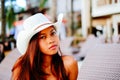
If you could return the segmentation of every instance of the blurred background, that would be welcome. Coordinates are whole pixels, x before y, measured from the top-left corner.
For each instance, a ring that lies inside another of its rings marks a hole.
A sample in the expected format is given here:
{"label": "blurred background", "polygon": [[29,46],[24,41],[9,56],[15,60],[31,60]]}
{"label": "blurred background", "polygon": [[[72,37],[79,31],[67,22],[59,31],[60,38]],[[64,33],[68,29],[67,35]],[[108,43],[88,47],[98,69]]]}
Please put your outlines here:
{"label": "blurred background", "polygon": [[63,23],[60,29],[59,30],[60,33],[61,47],[63,54],[72,55],[79,61],[83,61],[85,57],[92,48],[97,44],[119,44],[120,42],[120,0],[0,0],[0,56],[2,56],[0,59],[4,61],[4,58],[10,53],[16,53],[12,51],[17,48],[16,47],[16,39],[17,35],[23,28],[22,24],[24,20],[25,19],[31,15],[41,12],[42,13],[46,16],[53,22],[55,22],[57,18],[58,14],[62,13],[64,14]]}

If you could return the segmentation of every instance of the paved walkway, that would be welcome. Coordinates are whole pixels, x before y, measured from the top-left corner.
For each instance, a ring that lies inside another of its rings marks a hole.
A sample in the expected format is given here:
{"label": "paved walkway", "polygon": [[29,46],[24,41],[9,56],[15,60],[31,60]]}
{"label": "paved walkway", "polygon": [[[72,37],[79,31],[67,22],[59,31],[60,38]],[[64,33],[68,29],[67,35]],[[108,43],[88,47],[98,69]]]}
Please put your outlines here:
{"label": "paved walkway", "polygon": [[21,55],[18,51],[19,50],[15,49],[11,51],[4,59],[0,64],[0,80],[10,80],[11,72],[11,70],[17,58]]}

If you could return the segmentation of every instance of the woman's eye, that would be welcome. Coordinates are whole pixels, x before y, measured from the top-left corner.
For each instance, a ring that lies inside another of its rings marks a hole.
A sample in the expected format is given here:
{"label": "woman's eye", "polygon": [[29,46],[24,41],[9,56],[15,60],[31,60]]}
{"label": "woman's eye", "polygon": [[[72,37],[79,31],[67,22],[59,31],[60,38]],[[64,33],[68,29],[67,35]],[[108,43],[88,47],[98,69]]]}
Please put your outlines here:
{"label": "woman's eye", "polygon": [[56,35],[56,31],[54,31],[50,34],[52,35]]}
{"label": "woman's eye", "polygon": [[38,38],[43,39],[47,38],[45,37],[47,36],[41,36]]}

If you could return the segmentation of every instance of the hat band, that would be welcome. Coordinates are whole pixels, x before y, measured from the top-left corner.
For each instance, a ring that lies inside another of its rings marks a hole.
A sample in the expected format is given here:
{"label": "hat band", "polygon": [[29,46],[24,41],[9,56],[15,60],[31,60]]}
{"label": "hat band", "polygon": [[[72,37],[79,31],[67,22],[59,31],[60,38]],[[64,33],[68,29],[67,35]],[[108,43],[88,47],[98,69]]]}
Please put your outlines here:
{"label": "hat band", "polygon": [[43,24],[35,28],[34,30],[36,30],[40,27],[48,24],[52,24],[50,23],[46,23],[44,24]]}

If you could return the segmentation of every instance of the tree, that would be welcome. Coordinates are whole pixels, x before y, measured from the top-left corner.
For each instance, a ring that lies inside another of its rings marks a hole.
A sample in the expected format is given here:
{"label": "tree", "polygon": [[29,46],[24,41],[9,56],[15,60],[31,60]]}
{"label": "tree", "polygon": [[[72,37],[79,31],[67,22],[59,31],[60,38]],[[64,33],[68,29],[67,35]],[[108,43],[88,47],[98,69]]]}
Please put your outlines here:
{"label": "tree", "polygon": [[4,7],[5,0],[1,0],[1,15],[2,27],[1,31],[2,29],[1,33],[2,32],[1,34],[2,42],[6,41],[5,40],[5,36],[6,30],[5,32],[6,26],[5,28],[6,24],[5,26],[6,22],[5,18],[6,20],[5,12],[5,5]]}
{"label": "tree", "polygon": [[15,14],[14,9],[12,4],[7,8],[6,15],[6,21],[8,25],[8,26],[10,30],[13,26],[13,22],[15,21]]}

